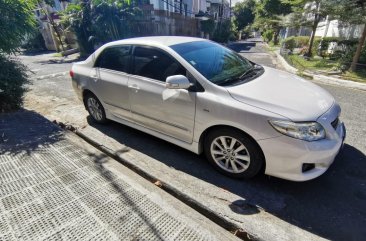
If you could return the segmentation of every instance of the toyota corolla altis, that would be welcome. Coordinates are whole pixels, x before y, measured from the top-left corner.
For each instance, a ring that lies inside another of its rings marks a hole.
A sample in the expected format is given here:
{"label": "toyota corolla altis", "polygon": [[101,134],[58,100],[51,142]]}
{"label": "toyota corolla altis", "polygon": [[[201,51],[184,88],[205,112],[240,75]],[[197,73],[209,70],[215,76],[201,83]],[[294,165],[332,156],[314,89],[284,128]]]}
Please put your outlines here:
{"label": "toyota corolla altis", "polygon": [[70,72],[74,89],[95,121],[101,123],[112,120],[148,133],[198,154],[204,153],[209,162],[219,171],[228,176],[239,178],[251,178],[263,170],[266,174],[290,180],[303,181],[315,178],[324,173],[332,163],[342,146],[345,135],[345,128],[339,117],[341,111],[339,106],[327,91],[295,75],[253,63],[231,50],[213,42],[199,38],[162,36],[127,39],[106,44],[99,48],[85,61],[74,64]]}

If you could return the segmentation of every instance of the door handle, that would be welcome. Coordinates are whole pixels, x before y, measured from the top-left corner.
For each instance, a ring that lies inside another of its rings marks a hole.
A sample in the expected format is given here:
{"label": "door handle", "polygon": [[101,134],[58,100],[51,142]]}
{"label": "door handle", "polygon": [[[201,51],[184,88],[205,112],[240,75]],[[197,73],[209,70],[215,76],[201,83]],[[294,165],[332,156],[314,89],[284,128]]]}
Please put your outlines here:
{"label": "door handle", "polygon": [[131,85],[128,85],[128,87],[132,89],[139,90],[140,88],[135,84]]}
{"label": "door handle", "polygon": [[99,80],[98,79],[98,76],[96,75],[91,75],[90,77],[95,81]]}

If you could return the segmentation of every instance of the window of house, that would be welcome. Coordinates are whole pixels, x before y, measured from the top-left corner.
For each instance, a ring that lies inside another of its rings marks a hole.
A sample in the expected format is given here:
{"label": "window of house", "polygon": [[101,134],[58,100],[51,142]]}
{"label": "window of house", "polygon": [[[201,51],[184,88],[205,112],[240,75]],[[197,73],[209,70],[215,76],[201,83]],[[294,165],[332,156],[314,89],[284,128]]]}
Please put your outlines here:
{"label": "window of house", "polygon": [[118,71],[125,72],[129,72],[128,69],[130,58],[130,46],[119,46],[115,47],[111,47],[104,50],[98,59],[96,63],[96,67]]}
{"label": "window of house", "polygon": [[183,66],[167,54],[158,49],[147,47],[143,47],[137,46],[139,47],[135,47],[134,54],[134,74],[145,77],[165,82],[168,76],[177,75],[182,75],[186,76],[186,71]]}

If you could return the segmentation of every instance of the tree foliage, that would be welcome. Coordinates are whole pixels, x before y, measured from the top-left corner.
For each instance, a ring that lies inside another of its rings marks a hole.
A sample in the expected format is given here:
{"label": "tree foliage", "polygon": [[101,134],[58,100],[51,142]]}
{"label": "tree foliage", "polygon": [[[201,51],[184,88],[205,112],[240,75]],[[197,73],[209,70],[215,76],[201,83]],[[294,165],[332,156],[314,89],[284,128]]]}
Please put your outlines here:
{"label": "tree foliage", "polygon": [[0,113],[9,111],[17,109],[22,106],[24,92],[26,91],[25,84],[29,82],[28,80],[27,69],[24,65],[17,60],[13,58],[2,55],[0,55]]}
{"label": "tree foliage", "polygon": [[236,3],[234,7],[233,12],[235,17],[234,22],[238,29],[238,30],[242,30],[249,25],[253,23],[255,17],[254,13],[255,5],[256,2],[253,0],[247,0],[245,1]]}
{"label": "tree foliage", "polygon": [[136,6],[136,2],[129,0],[79,0],[69,5],[62,15],[62,22],[67,28],[71,28],[76,34],[81,51],[84,55],[89,54],[93,51],[93,45],[99,45],[111,41],[125,38],[137,35],[139,30],[137,23],[142,14],[141,10]]}
{"label": "tree foliage", "polygon": [[305,55],[311,57],[313,53],[312,51],[315,37],[315,33],[318,26],[319,22],[329,14],[331,14],[333,10],[333,0],[281,0],[285,3],[290,4],[293,11],[298,13],[297,16],[303,15],[302,21],[302,25],[311,27],[312,31],[309,42],[309,46]]}
{"label": "tree foliage", "polygon": [[0,112],[10,111],[18,108],[22,106],[23,95],[26,90],[24,86],[28,81],[27,70],[25,66],[18,61],[8,56],[8,54],[14,54],[20,46],[22,41],[26,35],[31,34],[34,29],[36,24],[33,11],[35,2],[31,0],[0,0]]}
{"label": "tree foliage", "polygon": [[276,45],[278,42],[278,37],[280,30],[284,25],[283,16],[288,14],[292,12],[291,4],[284,2],[280,0],[258,0],[255,9],[255,21],[253,26],[263,32],[269,30],[273,30],[273,41]]}
{"label": "tree foliage", "polygon": [[333,4],[333,11],[332,13],[334,17],[339,19],[344,22],[351,24],[363,24],[364,28],[360,38],[358,44],[357,48],[355,50],[351,65],[349,70],[356,71],[357,64],[360,60],[361,54],[363,49],[365,49],[366,33],[366,0],[332,0]]}
{"label": "tree foliage", "polygon": [[211,35],[212,35],[215,29],[215,27],[216,25],[214,20],[212,19],[206,19],[208,20],[203,20],[199,23],[201,23],[201,30],[205,33]]}
{"label": "tree foliage", "polygon": [[29,0],[0,0],[0,52],[9,54],[15,52],[20,45],[26,34],[32,33],[36,24],[33,11],[34,7],[34,2]]}
{"label": "tree foliage", "polygon": [[257,3],[256,9],[256,13],[259,17],[266,18],[270,18],[275,15],[284,15],[288,14],[292,12],[291,4],[284,2],[280,0],[258,0]]}
{"label": "tree foliage", "polygon": [[229,40],[234,40],[235,38],[233,27],[234,29],[234,27],[231,21],[229,20],[225,20],[218,23],[217,24],[215,28],[213,33],[212,40],[216,41],[217,42],[224,43],[228,41]]}

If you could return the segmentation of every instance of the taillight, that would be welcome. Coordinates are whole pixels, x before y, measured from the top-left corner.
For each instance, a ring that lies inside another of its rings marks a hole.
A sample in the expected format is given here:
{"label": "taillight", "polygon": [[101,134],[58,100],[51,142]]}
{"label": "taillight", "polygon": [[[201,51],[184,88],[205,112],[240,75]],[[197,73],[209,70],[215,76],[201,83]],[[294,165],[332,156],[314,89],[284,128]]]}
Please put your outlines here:
{"label": "taillight", "polygon": [[71,78],[75,77],[74,76],[74,73],[71,69],[69,72]]}

